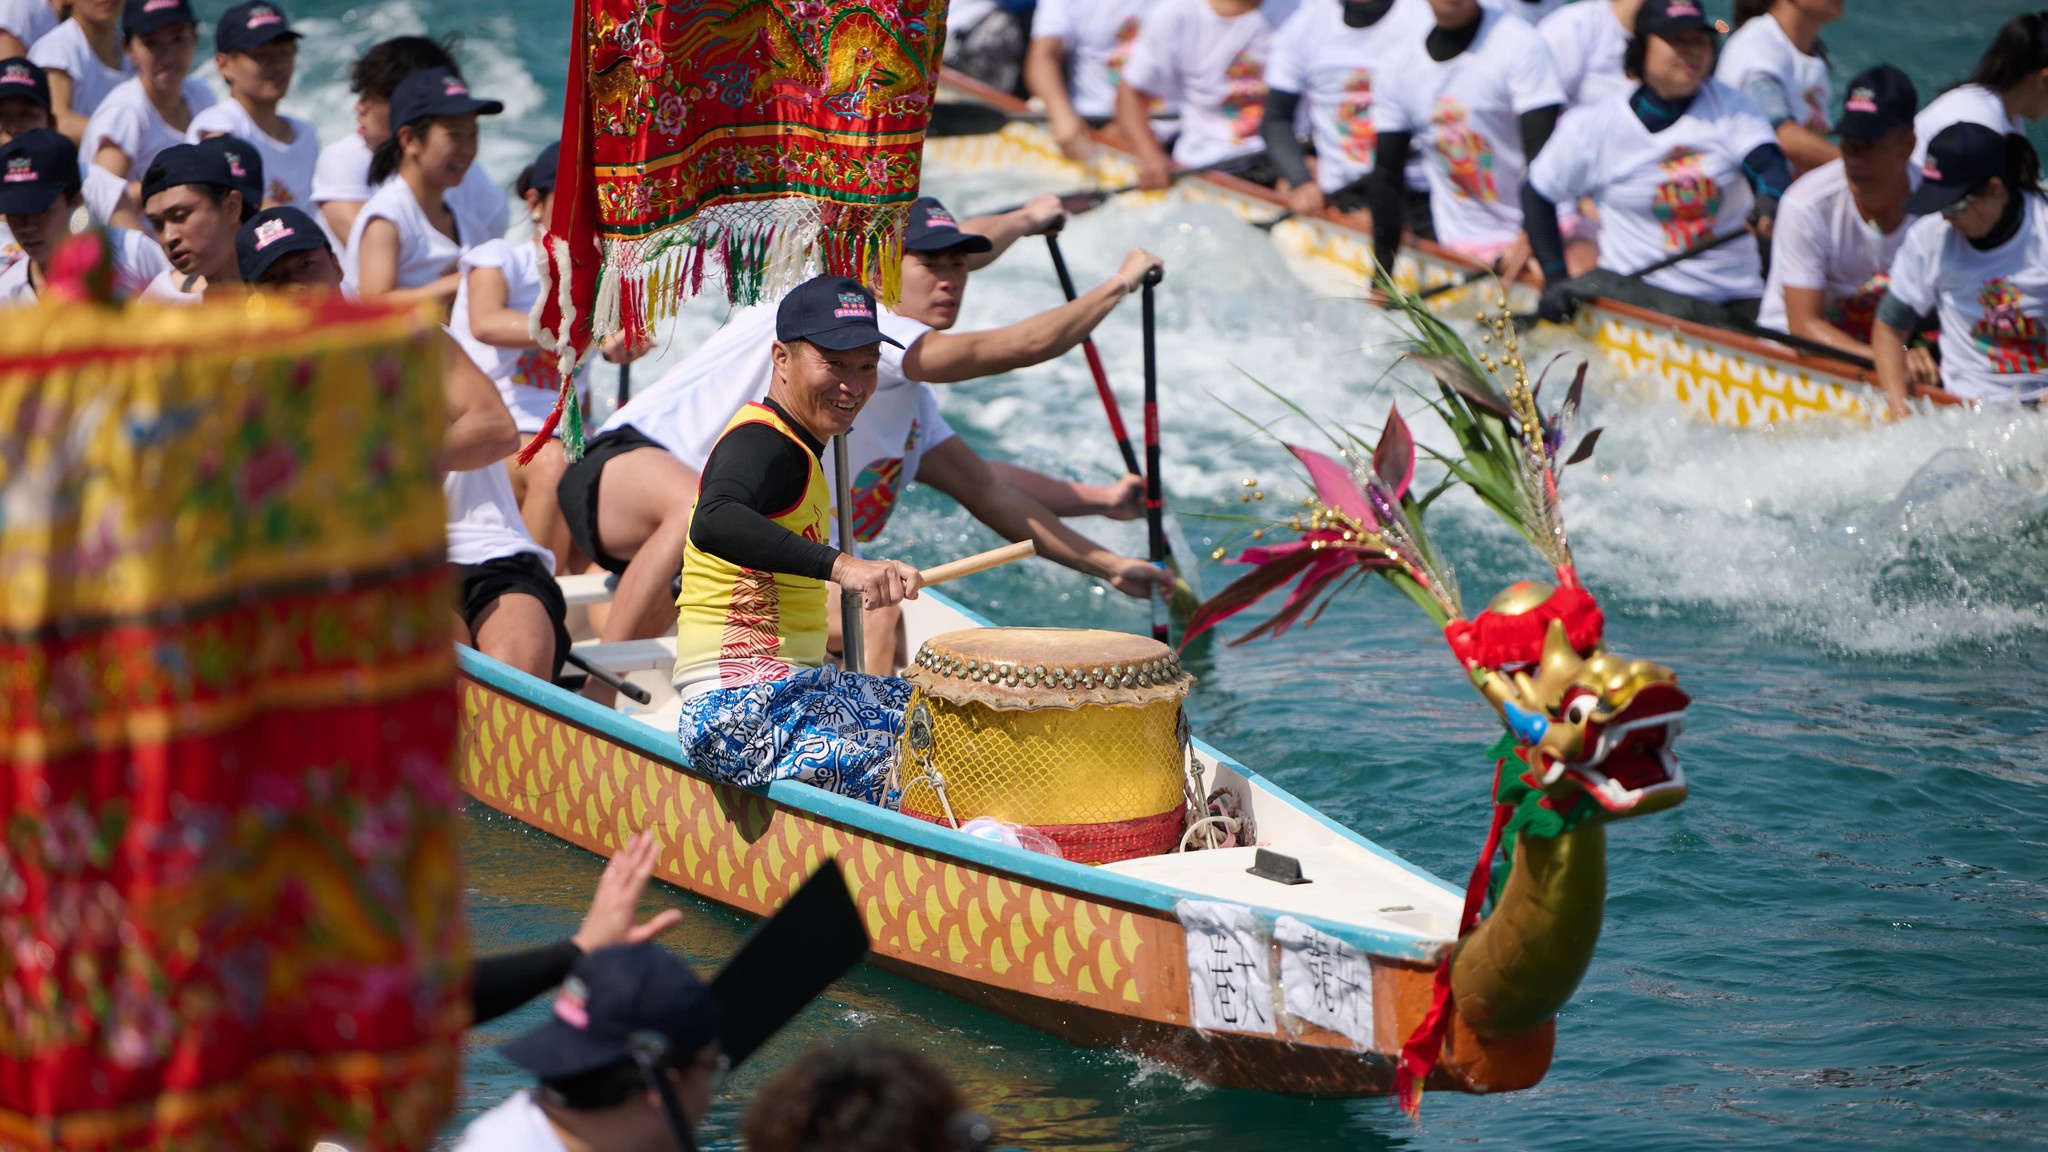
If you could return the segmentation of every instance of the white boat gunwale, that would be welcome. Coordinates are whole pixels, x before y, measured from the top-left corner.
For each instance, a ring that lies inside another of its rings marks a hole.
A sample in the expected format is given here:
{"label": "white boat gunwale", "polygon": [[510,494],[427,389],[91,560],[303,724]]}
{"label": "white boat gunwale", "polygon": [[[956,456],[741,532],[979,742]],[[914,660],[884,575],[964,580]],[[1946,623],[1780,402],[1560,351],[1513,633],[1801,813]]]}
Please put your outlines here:
{"label": "white boat gunwale", "polygon": [[[994,872],[1096,899],[1173,916],[1178,900],[1214,900],[1220,897],[1154,880],[1120,874],[1111,866],[1089,866],[987,841],[797,781],[785,780],[760,788],[743,788],[779,805]],[[692,771],[675,735],[645,721],[519,671],[471,648],[457,647],[459,673],[484,686],[704,782],[729,787]],[[1366,954],[1389,960],[1428,964],[1439,962],[1453,941],[1441,934],[1337,920],[1297,910],[1245,903],[1269,931],[1279,916],[1290,916]],[[1455,898],[1462,894],[1451,884],[1325,815],[1245,765],[1197,738],[1194,743],[1197,755],[1240,776],[1264,797],[1284,803],[1328,834]],[[924,595],[979,627],[995,626],[987,618],[934,591]],[[1362,906],[1369,896],[1356,893]]]}

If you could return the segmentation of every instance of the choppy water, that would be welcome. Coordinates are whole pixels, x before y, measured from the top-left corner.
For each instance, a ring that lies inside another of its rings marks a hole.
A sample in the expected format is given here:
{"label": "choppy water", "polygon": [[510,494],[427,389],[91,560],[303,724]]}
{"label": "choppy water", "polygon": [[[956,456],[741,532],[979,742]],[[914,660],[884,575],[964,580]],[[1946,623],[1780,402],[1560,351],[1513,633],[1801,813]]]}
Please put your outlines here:
{"label": "choppy water", "polygon": [[[1685,808],[1616,829],[1607,929],[1591,974],[1560,1020],[1558,1060],[1540,1089],[1495,1099],[1432,1096],[1418,1125],[1379,1102],[1310,1103],[1207,1089],[1125,1054],[1079,1051],[896,978],[865,971],[839,986],[741,1075],[708,1127],[727,1148],[746,1089],[806,1042],[855,1029],[917,1045],[951,1069],[1016,1146],[1081,1148],[1356,1147],[1777,1147],[1799,1142],[1896,1148],[2048,1143],[2048,713],[2048,419],[1940,414],[1888,429],[1740,434],[1699,427],[1595,371],[1593,419],[1608,426],[1596,463],[1575,471],[1567,505],[1583,575],[1607,608],[1611,644],[1676,666],[1696,700],[1681,747],[1695,790]],[[1483,831],[1489,717],[1459,681],[1439,640],[1406,602],[1379,588],[1276,643],[1208,651],[1192,706],[1198,730],[1338,818],[1443,875],[1463,876]],[[1285,491],[1281,454],[1223,406],[1277,416],[1252,376],[1315,412],[1369,428],[1393,399],[1414,410],[1380,318],[1296,281],[1258,233],[1209,209],[1115,205],[1075,222],[1065,244],[1080,279],[1107,274],[1123,247],[1140,242],[1166,255],[1161,368],[1170,491],[1198,554],[1220,527],[1200,514],[1235,511],[1244,475]],[[294,106],[332,138],[351,124],[340,73],[359,48],[396,32],[463,30],[473,86],[510,107],[486,132],[483,162],[506,182],[556,126],[567,6],[522,0],[483,14],[325,0],[293,6],[308,36]],[[1079,358],[950,392],[947,415],[979,448],[1078,476],[1107,478],[1114,452]],[[477,944],[490,949],[571,932],[597,875],[597,860],[502,818],[477,812],[468,838]],[[1841,78],[1907,43],[1925,93],[1960,75],[2011,5],[1859,0],[1830,39]],[[1078,576],[1039,563],[968,579],[957,594],[1002,620],[1143,629],[1142,608]],[[1542,570],[1498,523],[1451,497],[1435,522],[1475,607],[1506,581]],[[964,326],[998,325],[1058,299],[1048,267],[1029,242],[974,282]],[[915,489],[885,543],[926,563],[991,544],[993,537]],[[674,945],[708,972],[741,938],[741,921],[664,890],[691,911]],[[532,1009],[476,1036],[466,1109],[485,1107],[520,1082],[487,1048],[537,1019]],[[930,184],[964,213],[1017,198],[1015,178],[933,171]],[[1134,406],[1138,376],[1136,308],[1126,307],[1100,333],[1112,374]],[[718,320],[703,307],[678,323],[671,359]],[[1135,552],[1142,534],[1121,524],[1103,536]]]}

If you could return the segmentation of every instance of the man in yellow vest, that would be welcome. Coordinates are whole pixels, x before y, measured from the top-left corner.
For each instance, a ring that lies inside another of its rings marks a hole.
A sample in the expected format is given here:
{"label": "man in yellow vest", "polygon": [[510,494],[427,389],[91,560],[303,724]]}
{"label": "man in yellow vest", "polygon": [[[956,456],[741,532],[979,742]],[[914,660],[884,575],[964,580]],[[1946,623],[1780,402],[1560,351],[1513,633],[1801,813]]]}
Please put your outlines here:
{"label": "man in yellow vest", "polygon": [[872,803],[881,803],[888,774],[896,762],[909,686],[902,679],[844,671],[826,664],[827,578],[861,595],[868,608],[879,608],[917,597],[919,570],[901,561],[863,559],[829,546],[830,495],[820,460],[827,440],[848,431],[877,386],[882,335],[872,294],[853,279],[814,277],[790,293],[778,307],[769,395],[734,414],[706,460],[688,534],[681,579],[675,685],[684,702],[678,726],[682,745],[694,769],[709,777],[744,786],[794,778]]}

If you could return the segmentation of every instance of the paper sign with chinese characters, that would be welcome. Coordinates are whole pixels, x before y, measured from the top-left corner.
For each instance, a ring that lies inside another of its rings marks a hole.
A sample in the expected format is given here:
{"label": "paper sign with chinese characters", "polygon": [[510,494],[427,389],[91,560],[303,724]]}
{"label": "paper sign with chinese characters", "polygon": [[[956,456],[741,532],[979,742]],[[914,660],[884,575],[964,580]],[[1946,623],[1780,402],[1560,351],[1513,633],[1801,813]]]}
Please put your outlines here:
{"label": "paper sign with chinese characters", "polygon": [[1182,900],[1175,904],[1176,915],[1183,927],[1187,956],[1191,1018],[1197,1029],[1275,1034],[1271,965],[1271,944],[1250,908],[1221,902]]}
{"label": "paper sign with chinese characters", "polygon": [[1362,1049],[1370,1049],[1373,1037],[1372,977],[1369,958],[1355,948],[1290,916],[1277,917],[1274,936],[1280,948],[1281,982],[1285,1010],[1293,1016],[1343,1034]]}

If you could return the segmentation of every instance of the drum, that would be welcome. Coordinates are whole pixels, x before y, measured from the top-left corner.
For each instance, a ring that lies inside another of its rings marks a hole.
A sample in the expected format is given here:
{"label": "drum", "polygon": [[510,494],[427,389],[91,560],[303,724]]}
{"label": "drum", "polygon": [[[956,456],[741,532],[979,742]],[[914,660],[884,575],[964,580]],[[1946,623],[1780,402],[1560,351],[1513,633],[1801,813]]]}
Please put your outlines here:
{"label": "drum", "polygon": [[1097,864],[1173,851],[1184,827],[1187,736],[1182,703],[1193,682],[1170,649],[1149,637],[1095,630],[988,628],[946,633],[924,643],[906,675],[914,687],[907,711],[901,811],[940,824],[963,823],[980,816],[1034,827],[1055,841],[1066,859]]}

